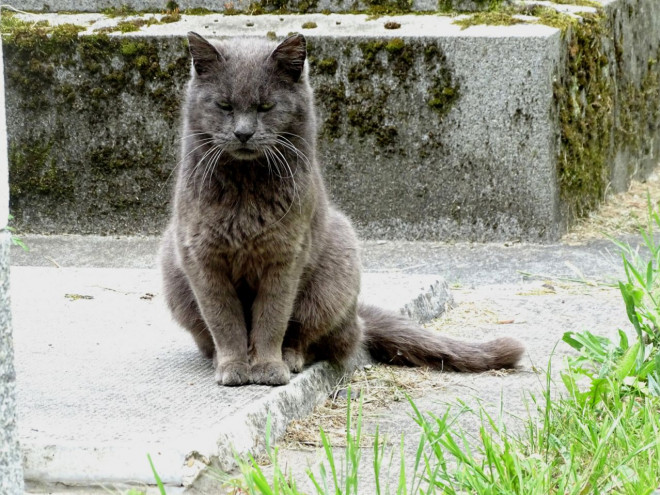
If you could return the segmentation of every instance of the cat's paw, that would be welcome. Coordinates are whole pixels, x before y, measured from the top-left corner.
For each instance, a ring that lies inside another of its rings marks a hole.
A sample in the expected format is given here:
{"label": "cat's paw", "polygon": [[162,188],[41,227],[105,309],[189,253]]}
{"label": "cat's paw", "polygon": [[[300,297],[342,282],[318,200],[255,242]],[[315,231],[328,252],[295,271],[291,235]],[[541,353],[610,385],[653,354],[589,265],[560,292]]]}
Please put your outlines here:
{"label": "cat's paw", "polygon": [[281,361],[277,361],[273,362],[268,362],[253,364],[250,370],[251,380],[254,384],[272,385],[283,385],[288,383],[290,379],[290,374],[289,369],[285,363]]}
{"label": "cat's paw", "polygon": [[237,386],[247,384],[250,382],[250,375],[247,363],[241,362],[229,362],[216,365],[215,379],[218,384],[226,386]]}
{"label": "cat's paw", "polygon": [[304,366],[304,358],[301,352],[295,349],[291,348],[284,348],[282,352],[283,359],[289,369],[291,373],[297,373],[301,372]]}

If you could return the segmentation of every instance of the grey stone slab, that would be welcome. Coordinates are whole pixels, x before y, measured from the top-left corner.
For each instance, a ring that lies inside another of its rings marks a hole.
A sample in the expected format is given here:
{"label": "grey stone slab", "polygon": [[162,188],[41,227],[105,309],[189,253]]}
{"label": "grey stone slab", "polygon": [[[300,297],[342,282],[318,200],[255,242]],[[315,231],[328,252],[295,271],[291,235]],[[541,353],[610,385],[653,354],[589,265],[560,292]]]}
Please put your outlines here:
{"label": "grey stone slab", "polygon": [[[262,445],[267,415],[272,416],[274,438],[282,433],[291,419],[307,415],[318,401],[324,399],[345,371],[320,362],[296,376],[288,386],[276,388],[261,386],[225,388],[215,385],[211,363],[198,354],[190,336],[173,323],[161,299],[158,271],[142,269],[49,268],[14,266],[12,284],[20,430],[26,480],[39,483],[64,483],[88,486],[103,483],[143,483],[154,481],[145,456],[150,453],[163,480],[173,486],[192,483],[209,465],[228,469],[232,464],[232,447],[239,452],[255,451]],[[433,285],[437,315],[445,309],[449,295],[436,276],[365,275],[364,290],[371,302],[399,309]]]}
{"label": "grey stone slab", "polygon": [[[594,50],[576,35],[542,25],[476,26],[461,30],[452,17],[431,15],[369,17],[362,15],[183,16],[179,22],[146,26],[135,32],[103,38],[50,39],[47,44],[58,60],[34,57],[30,43],[8,43],[9,127],[13,153],[12,208],[22,229],[37,233],[156,234],[163,228],[168,211],[171,170],[175,167],[179,97],[189,67],[182,35],[191,28],[207,36],[283,36],[299,30],[309,37],[310,67],[319,117],[319,154],[333,199],[350,215],[364,238],[556,241],[570,220],[596,206],[607,190],[623,190],[632,176],[645,176],[660,157],[659,64],[653,63],[660,55],[660,4],[652,0],[608,2],[592,43],[603,44]],[[121,21],[96,14],[70,16],[52,15],[24,19],[47,19],[52,23],[82,22],[88,34]],[[386,21],[401,23],[400,29],[385,29]],[[594,70],[588,85],[581,75]],[[304,22],[315,22],[316,28],[302,29]],[[591,7],[561,7],[594,11]]]}
{"label": "grey stone slab", "polygon": [[22,239],[28,247],[28,252],[18,247],[13,248],[11,261],[13,265],[28,266],[57,267],[135,268],[157,268],[157,255],[160,244],[160,237],[150,236],[115,236],[75,235],[46,235],[20,234]]}
{"label": "grey stone slab", "polygon": [[[88,62],[75,57],[55,71],[37,96],[40,101],[52,92],[51,104],[30,103],[36,92],[20,85],[20,65],[30,58],[29,50],[9,45],[8,71],[17,77],[10,77],[9,122],[17,160],[25,160],[33,153],[49,159],[35,167],[50,178],[38,193],[29,186],[29,175],[16,173],[13,182],[12,206],[21,227],[35,232],[132,233],[154,234],[162,229],[167,213],[171,171],[175,161],[178,98],[188,71],[183,35],[189,29],[208,36],[264,36],[271,31],[280,36],[302,29],[303,22],[316,22],[316,29],[303,30],[308,37],[313,84],[316,90],[320,125],[319,154],[333,199],[352,217],[361,233],[369,237],[446,238],[551,238],[557,236],[559,208],[555,180],[555,128],[549,114],[553,103],[552,86],[561,48],[559,30],[541,25],[480,26],[463,31],[447,16],[397,16],[369,20],[365,15],[313,15],[299,16],[183,16],[179,23],[147,26],[140,31],[98,43],[113,60],[112,66],[90,74]],[[52,23],[81,22],[91,31],[118,19],[96,20],[90,16],[43,16]],[[155,79],[133,66],[142,51],[168,73]],[[435,94],[456,94],[456,99],[436,108],[429,106]],[[383,27],[388,19],[402,24],[398,30]],[[74,100],[60,103],[63,91]],[[330,70],[322,61],[335,61]]]}
{"label": "grey stone slab", "polygon": [[22,493],[23,487],[23,477],[19,447],[16,406],[16,376],[14,366],[14,357],[11,310],[10,306],[9,257],[10,235],[5,231],[0,229],[0,493],[8,495],[18,495]]}

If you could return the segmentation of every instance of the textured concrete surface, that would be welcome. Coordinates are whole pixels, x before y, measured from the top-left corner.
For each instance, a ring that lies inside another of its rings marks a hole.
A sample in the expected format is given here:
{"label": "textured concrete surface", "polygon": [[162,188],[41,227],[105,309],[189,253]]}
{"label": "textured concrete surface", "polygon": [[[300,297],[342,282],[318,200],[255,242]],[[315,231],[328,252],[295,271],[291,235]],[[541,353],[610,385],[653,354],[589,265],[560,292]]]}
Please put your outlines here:
{"label": "textured concrete surface", "polygon": [[[41,0],[10,0],[9,4],[17,8],[29,11],[44,12],[73,11],[98,12],[104,9],[119,7],[115,0],[52,0],[48,3]],[[389,2],[349,0],[318,0],[312,1],[290,0],[284,3],[285,9],[293,11],[320,12],[327,10],[334,12],[365,10],[372,6],[383,6]],[[247,11],[255,5],[254,1],[236,0],[229,2],[221,2],[217,0],[180,0],[176,2],[180,9],[203,8],[218,12],[222,12],[229,8],[242,11]],[[399,2],[393,1],[389,4],[394,7],[408,9],[412,11],[435,11],[438,7],[438,2],[434,0],[413,0],[409,2]],[[167,0],[132,0],[121,5],[129,5],[137,11],[161,11],[165,9],[167,4]],[[445,0],[443,4],[448,5],[457,10],[482,10],[487,7],[488,2],[483,0]],[[267,10],[273,10],[272,2],[262,1],[255,3],[262,6]]]}
{"label": "textured concrete surface", "polygon": [[[567,279],[608,282],[613,275],[619,277],[623,275],[619,256],[613,244],[607,240],[597,240],[576,245],[558,244],[537,245],[521,243],[498,244],[422,242],[421,241],[363,241],[361,255],[364,268],[369,273],[402,274],[438,274],[450,284],[473,288],[478,285],[521,282],[527,278],[542,278],[547,275]],[[124,268],[156,268],[156,254],[160,240],[156,237],[112,237],[69,235],[58,236],[22,235],[30,249],[28,253],[17,247],[12,249],[12,264],[22,266]],[[637,246],[638,239],[632,236],[623,238]]]}
{"label": "textured concrete surface", "polygon": [[[57,71],[50,72],[48,59],[29,66],[33,48],[9,42],[7,59],[9,126],[16,165],[12,179],[12,208],[22,229],[46,233],[158,233],[167,215],[171,171],[175,163],[178,98],[188,70],[186,50],[181,36],[190,29],[209,36],[264,35],[271,30],[279,36],[302,30],[308,36],[312,79],[316,91],[320,126],[319,155],[333,199],[349,214],[364,237],[552,239],[559,230],[559,212],[555,176],[555,129],[551,117],[553,75],[556,71],[561,46],[559,30],[540,25],[479,26],[463,31],[446,16],[405,16],[370,19],[363,15],[217,16],[184,16],[178,23],[153,25],[136,32],[92,42],[83,37],[52,48],[61,55]],[[119,21],[92,14],[77,16],[43,16],[53,23],[79,22],[91,31]],[[38,93],[23,78],[29,71],[49,73]],[[99,67],[97,50],[114,60]],[[385,29],[388,20],[402,24],[398,30]],[[304,31],[304,22],[314,22],[318,27]],[[80,45],[76,56],[70,46]]]}
{"label": "textured concrete surface", "polygon": [[[283,35],[302,30],[310,39],[310,66],[320,119],[319,150],[332,197],[354,220],[363,237],[380,238],[546,241],[556,239],[572,217],[596,206],[605,191],[623,189],[632,175],[644,176],[660,154],[659,125],[660,65],[654,63],[660,52],[660,5],[652,0],[608,2],[604,20],[574,35],[560,36],[559,30],[542,25],[476,26],[461,31],[452,18],[434,15],[369,17],[360,15],[183,16],[179,23],[146,25],[138,31],[108,38],[62,36],[28,42],[8,39],[6,63],[8,87],[9,131],[12,148],[11,206],[22,229],[34,232],[125,233],[155,234],[161,230],[167,215],[171,170],[175,167],[179,97],[189,67],[182,35],[191,28],[207,36]],[[123,20],[95,14],[70,16],[23,17],[54,23],[80,23],[88,34]],[[397,29],[385,29],[388,20],[402,25]],[[314,22],[316,28],[302,29],[304,22]],[[37,48],[49,56],[34,57]]]}
{"label": "textured concrete surface", "polygon": [[9,262],[10,240],[9,235],[5,230],[0,230],[0,493],[4,495],[18,495],[22,493],[23,487],[23,477],[19,447],[16,406],[16,376],[14,366],[14,355],[12,331],[12,323],[10,303]]}
{"label": "textured concrete surface", "polygon": [[[308,414],[317,402],[324,399],[345,371],[320,362],[298,375],[288,386],[276,388],[261,386],[226,388],[215,385],[211,363],[199,356],[190,336],[173,323],[161,299],[158,271],[152,269],[56,268],[13,266],[12,284],[20,432],[26,480],[33,484],[57,483],[90,485],[120,483],[145,483],[154,480],[145,457],[150,453],[164,481],[173,486],[190,485],[208,465],[226,469],[232,466],[232,447],[238,452],[254,452],[262,445],[267,414],[272,416],[274,438],[281,434],[290,420]],[[446,287],[437,283],[437,275],[367,274],[364,279],[365,301],[391,308],[401,308],[423,292],[433,292],[412,316],[427,319],[444,311],[450,300]]]}

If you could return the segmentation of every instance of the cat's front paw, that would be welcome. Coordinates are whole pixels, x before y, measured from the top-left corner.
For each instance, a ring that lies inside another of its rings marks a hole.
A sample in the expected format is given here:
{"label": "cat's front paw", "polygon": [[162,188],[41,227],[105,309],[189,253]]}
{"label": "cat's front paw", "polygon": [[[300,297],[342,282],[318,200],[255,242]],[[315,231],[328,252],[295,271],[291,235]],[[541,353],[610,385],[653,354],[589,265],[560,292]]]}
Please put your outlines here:
{"label": "cat's front paw", "polygon": [[228,363],[217,364],[216,367],[215,379],[218,384],[226,386],[237,386],[246,384],[250,382],[250,375],[247,363],[241,362],[226,362]]}
{"label": "cat's front paw", "polygon": [[267,385],[283,385],[288,383],[290,379],[290,374],[289,369],[285,363],[281,361],[259,363],[252,365],[250,372],[252,383]]}
{"label": "cat's front paw", "polygon": [[295,349],[291,348],[284,348],[282,352],[282,356],[284,361],[292,373],[298,373],[303,370],[304,364],[304,358],[301,352]]}

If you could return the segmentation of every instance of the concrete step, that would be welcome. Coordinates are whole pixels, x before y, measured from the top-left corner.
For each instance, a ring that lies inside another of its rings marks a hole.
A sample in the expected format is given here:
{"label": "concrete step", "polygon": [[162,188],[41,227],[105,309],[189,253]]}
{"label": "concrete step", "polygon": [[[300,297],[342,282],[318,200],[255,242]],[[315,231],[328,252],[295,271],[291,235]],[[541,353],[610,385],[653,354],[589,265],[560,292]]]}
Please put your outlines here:
{"label": "concrete step", "polygon": [[[33,493],[98,493],[93,489],[154,483],[145,454],[150,453],[171,494],[200,489],[209,470],[232,468],[232,451],[257,453],[263,446],[264,427],[268,413],[273,419],[273,437],[278,438],[290,420],[307,415],[318,401],[324,400],[343,373],[322,362],[305,370],[286,387],[251,386],[231,389],[215,386],[210,363],[198,355],[191,338],[171,321],[162,301],[158,271],[154,268],[157,239],[72,236],[25,236],[30,251],[12,250],[11,289],[17,383],[20,442],[28,492]],[[363,247],[366,272],[362,292],[365,301],[390,308],[403,308],[418,320],[441,314],[454,296],[441,281],[448,277],[457,288],[477,287],[485,293],[512,294],[529,292],[520,270],[544,277],[569,277],[595,281],[620,276],[619,262],[607,251],[611,244],[596,242],[581,246],[479,245],[394,242],[367,242]],[[487,331],[466,326],[459,337],[482,340],[513,329],[498,325]],[[544,363],[550,348],[536,349],[536,340],[546,338],[545,331],[528,335],[517,328],[518,336],[534,343],[535,363]],[[600,306],[594,300],[583,303],[594,310]]]}
{"label": "concrete step", "polygon": [[[273,440],[283,433],[290,420],[304,416],[334,388],[346,370],[318,362],[295,377],[289,385],[283,387],[251,386],[228,388],[215,385],[211,363],[199,355],[190,336],[175,325],[161,299],[159,274],[155,269],[11,267],[11,289],[20,440],[25,478],[30,486],[62,484],[76,486],[153,483],[153,477],[145,456],[150,453],[164,482],[174,488],[193,486],[208,469],[231,469],[235,452],[258,454],[264,445],[266,417],[272,417]],[[442,313],[452,298],[436,275],[364,274],[364,301],[390,308],[399,308],[418,320],[427,320]]]}
{"label": "concrete step", "polygon": [[189,65],[183,35],[191,29],[205,36],[284,36],[297,30],[308,36],[310,69],[320,118],[319,151],[332,197],[352,217],[362,236],[372,238],[547,241],[557,239],[569,221],[595,207],[607,190],[624,190],[632,174],[643,176],[657,163],[660,152],[660,4],[654,0],[616,0],[604,2],[604,8],[556,6],[586,12],[578,23],[528,4],[520,11],[538,14],[517,25],[460,27],[453,16],[421,15],[376,17],[332,14],[238,16],[183,16],[176,22],[161,24],[161,14],[147,14],[157,22],[132,32],[101,35],[96,31],[134,19],[95,14],[18,16],[30,22],[47,21],[49,25],[76,24],[86,29],[78,35],[71,27],[56,29],[50,38],[36,25],[5,35],[5,62],[11,173],[11,209],[21,230],[44,233],[159,233],[168,214],[172,170],[175,165],[179,102]]}

